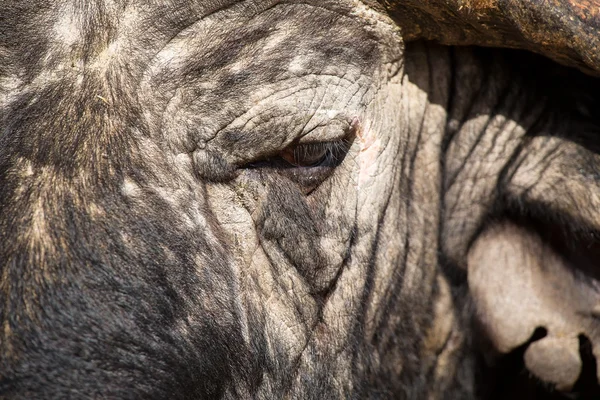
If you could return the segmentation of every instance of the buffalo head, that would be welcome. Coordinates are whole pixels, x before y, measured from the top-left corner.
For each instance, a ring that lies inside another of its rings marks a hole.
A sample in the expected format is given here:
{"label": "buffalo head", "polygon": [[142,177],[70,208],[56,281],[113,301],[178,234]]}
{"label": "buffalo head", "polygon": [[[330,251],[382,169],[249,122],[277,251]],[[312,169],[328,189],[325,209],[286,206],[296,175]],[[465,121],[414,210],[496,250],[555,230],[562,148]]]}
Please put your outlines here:
{"label": "buffalo head", "polygon": [[554,4],[529,1],[384,1],[328,0],[2,1],[0,12],[0,398],[355,398],[468,399],[507,398],[518,392],[547,399],[561,392],[591,396],[598,391],[596,357],[600,355],[600,276],[596,265],[600,224],[600,169],[597,104],[598,38],[594,4],[557,0]]}

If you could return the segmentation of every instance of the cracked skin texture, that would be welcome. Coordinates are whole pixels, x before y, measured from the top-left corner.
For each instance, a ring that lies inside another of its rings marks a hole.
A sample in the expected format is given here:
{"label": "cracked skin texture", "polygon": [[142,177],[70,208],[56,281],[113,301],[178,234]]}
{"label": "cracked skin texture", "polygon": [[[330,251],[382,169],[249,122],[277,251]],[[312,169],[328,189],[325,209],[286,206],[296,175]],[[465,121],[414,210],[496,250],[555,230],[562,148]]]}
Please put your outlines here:
{"label": "cracked skin texture", "polygon": [[588,74],[596,76],[600,74],[600,2],[596,0],[551,0],[547,1],[497,0],[472,0],[452,1],[430,0],[379,0],[401,26],[407,41],[421,39],[434,40],[444,44],[455,45],[480,45],[494,47],[520,48],[542,54],[562,64],[575,67]]}

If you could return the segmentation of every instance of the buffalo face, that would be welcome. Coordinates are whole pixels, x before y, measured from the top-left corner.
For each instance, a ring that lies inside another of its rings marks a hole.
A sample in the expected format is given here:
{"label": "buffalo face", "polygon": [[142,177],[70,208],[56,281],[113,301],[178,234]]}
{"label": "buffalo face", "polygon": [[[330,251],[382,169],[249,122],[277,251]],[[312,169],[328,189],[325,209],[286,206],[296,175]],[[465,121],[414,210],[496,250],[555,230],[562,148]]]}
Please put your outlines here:
{"label": "buffalo face", "polygon": [[[567,353],[580,333],[578,316],[557,328],[550,300],[557,291],[565,298],[562,313],[570,315],[583,304],[591,310],[596,290],[588,288],[577,298],[581,281],[595,276],[587,266],[571,278],[568,249],[543,232],[595,231],[595,200],[581,195],[582,185],[594,188],[596,156],[591,138],[572,133],[593,127],[596,118],[579,112],[594,102],[579,95],[591,92],[592,79],[568,71],[569,79],[584,81],[580,88],[564,90],[551,80],[566,70],[540,58],[515,53],[449,48],[427,43],[404,43],[405,34],[377,3],[348,1],[224,1],[6,3],[0,6],[0,32],[0,100],[2,128],[0,139],[0,394],[13,398],[107,397],[112,398],[475,398],[486,394],[480,385],[508,353],[528,342],[536,328],[568,331]],[[574,362],[557,372],[543,368],[545,354],[532,345],[523,362],[533,374],[565,391],[573,388]],[[532,309],[499,302],[513,283],[527,288],[521,301],[541,297],[543,305]],[[567,176],[570,195],[554,203],[556,183]],[[538,253],[551,247],[548,288]],[[559,115],[561,96],[578,98]],[[517,328],[507,315],[526,321]]]}
{"label": "buffalo face", "polygon": [[[442,118],[441,110],[428,110],[424,96],[416,103],[410,93],[419,91],[404,78],[402,40],[398,29],[387,17],[366,6],[334,2],[284,3],[250,2],[215,4],[185,2],[158,5],[92,3],[84,8],[75,3],[46,8],[10,4],[11,37],[5,46],[11,60],[5,80],[11,89],[3,98],[2,197],[4,333],[2,342],[4,385],[10,393],[62,396],[80,390],[86,394],[108,396],[181,394],[278,397],[286,393],[307,397],[349,396],[353,393],[399,393],[404,382],[432,366],[419,360],[436,281],[435,230],[438,216],[439,172],[429,161],[438,151],[438,138],[420,132],[419,120],[428,112]],[[38,25],[19,26],[23,14],[39,20]],[[29,41],[39,46],[33,55],[20,50]],[[428,353],[441,346],[429,341]]]}

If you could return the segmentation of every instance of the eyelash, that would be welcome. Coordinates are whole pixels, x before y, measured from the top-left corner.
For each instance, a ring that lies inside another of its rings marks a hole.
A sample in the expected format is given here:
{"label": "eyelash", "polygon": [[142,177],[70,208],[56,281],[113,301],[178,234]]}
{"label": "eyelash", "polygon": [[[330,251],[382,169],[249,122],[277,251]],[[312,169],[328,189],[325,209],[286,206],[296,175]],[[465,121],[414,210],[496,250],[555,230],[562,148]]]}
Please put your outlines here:
{"label": "eyelash", "polygon": [[295,167],[300,168],[327,167],[331,167],[339,164],[349,150],[350,142],[346,139],[337,141],[301,144],[289,147],[281,152],[279,156],[282,160]]}

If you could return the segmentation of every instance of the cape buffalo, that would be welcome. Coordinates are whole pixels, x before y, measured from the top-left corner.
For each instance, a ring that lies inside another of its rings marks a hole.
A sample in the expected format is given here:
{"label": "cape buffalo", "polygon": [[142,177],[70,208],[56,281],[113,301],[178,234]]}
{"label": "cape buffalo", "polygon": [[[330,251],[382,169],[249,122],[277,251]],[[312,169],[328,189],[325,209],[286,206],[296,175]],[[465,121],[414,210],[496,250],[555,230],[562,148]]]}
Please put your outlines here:
{"label": "cape buffalo", "polygon": [[600,354],[600,209],[599,20],[596,0],[519,1],[515,0],[1,0],[0,11],[0,399],[106,398],[111,399],[490,399],[599,398],[596,359]]}

